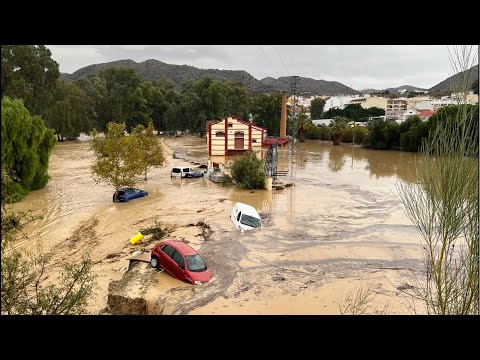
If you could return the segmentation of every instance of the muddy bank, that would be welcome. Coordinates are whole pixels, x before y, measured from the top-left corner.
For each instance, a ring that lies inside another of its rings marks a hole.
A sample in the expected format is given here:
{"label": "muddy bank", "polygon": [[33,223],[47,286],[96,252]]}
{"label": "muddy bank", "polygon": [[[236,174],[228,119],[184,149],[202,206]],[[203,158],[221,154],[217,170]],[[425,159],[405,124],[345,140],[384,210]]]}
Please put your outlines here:
{"label": "muddy bank", "polygon": [[[165,143],[178,154],[183,154],[188,161],[169,157],[167,167],[150,171],[146,182],[140,180],[138,187],[149,192],[149,197],[125,203],[111,203],[113,190],[107,186],[94,183],[90,173],[92,155],[88,150],[88,142],[67,142],[55,145],[49,167],[51,180],[45,189],[33,192],[15,207],[20,210],[31,209],[42,210],[45,216],[27,229],[32,241],[16,245],[34,251],[36,238],[42,238],[46,250],[55,250],[54,261],[77,260],[88,250],[95,263],[94,270],[98,275],[96,293],[89,306],[90,312],[97,313],[107,307],[110,283],[119,281],[123,285],[111,292],[122,297],[144,300],[147,313],[191,314],[252,313],[300,313],[331,314],[339,313],[337,301],[343,292],[367,283],[377,292],[371,313],[389,303],[390,313],[408,313],[395,284],[403,284],[408,275],[420,271],[420,237],[405,215],[394,193],[396,181],[413,181],[415,154],[366,150],[317,142],[300,143],[292,160],[284,149],[280,149],[279,168],[290,171],[280,182],[294,186],[271,192],[265,190],[247,191],[218,185],[205,179],[170,179],[171,166],[191,166],[190,161],[201,163],[207,159],[205,140],[194,137],[164,138]],[[201,253],[216,277],[213,282],[200,286],[191,286],[149,268],[148,264],[139,264],[126,274],[127,258],[137,249],[150,250],[156,244],[146,236],[143,244],[132,246],[128,241],[139,229],[153,225],[157,220],[173,228],[169,236],[187,242]],[[262,230],[239,233],[228,218],[232,207],[237,200],[250,204],[259,210],[265,226]],[[116,298],[110,308],[122,308],[121,299]],[[138,300],[136,311],[144,306],[142,300]],[[47,281],[55,281],[55,272],[51,273]]]}

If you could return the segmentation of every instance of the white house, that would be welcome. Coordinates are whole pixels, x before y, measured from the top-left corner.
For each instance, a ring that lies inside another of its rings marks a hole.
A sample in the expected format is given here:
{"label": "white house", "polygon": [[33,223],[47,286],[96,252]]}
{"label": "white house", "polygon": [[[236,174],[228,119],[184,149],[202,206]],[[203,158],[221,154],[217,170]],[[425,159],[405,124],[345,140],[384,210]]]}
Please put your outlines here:
{"label": "white house", "polygon": [[311,122],[316,126],[324,125],[325,126],[329,126],[333,119],[316,119]]}

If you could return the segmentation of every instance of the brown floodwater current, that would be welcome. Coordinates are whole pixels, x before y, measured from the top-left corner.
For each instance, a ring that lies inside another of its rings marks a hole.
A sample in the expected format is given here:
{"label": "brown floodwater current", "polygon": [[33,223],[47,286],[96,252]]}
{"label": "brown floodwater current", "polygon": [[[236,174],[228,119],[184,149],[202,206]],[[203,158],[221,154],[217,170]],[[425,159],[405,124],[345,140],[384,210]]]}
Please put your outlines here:
{"label": "brown floodwater current", "polygon": [[[14,205],[15,210],[32,210],[43,215],[26,228],[30,240],[19,241],[15,246],[33,252],[39,239],[46,251],[55,251],[55,261],[78,260],[85,251],[89,251],[95,263],[94,270],[98,273],[96,296],[88,307],[93,313],[105,308],[109,281],[122,279],[127,257],[137,248],[127,241],[142,227],[153,225],[155,220],[176,228],[170,236],[186,240],[202,254],[215,277],[212,282],[201,286],[189,287],[163,273],[156,274],[155,291],[169,305],[163,313],[186,314],[337,314],[349,292],[366,285],[376,294],[367,313],[385,312],[395,314],[408,313],[405,300],[396,288],[405,282],[410,274],[421,269],[421,237],[404,213],[396,191],[396,182],[415,182],[415,168],[422,159],[415,153],[369,150],[344,144],[335,147],[330,142],[312,141],[297,143],[295,156],[289,155],[287,146],[279,151],[279,170],[289,170],[279,181],[295,185],[283,190],[244,190],[233,187],[223,187],[204,178],[192,179],[169,178],[171,167],[177,165],[196,167],[189,162],[207,163],[208,158],[205,138],[186,137],[164,138],[166,145],[175,150],[176,160],[168,155],[166,167],[149,171],[147,181],[140,180],[137,186],[149,192],[149,197],[122,203],[112,203],[112,188],[104,184],[95,184],[90,168],[93,158],[87,139],[56,144],[50,157],[49,172],[51,179],[45,188],[31,193],[22,201]],[[242,233],[235,229],[229,218],[232,205],[238,201],[252,205],[260,212],[265,226],[261,229]],[[201,221],[210,227],[211,234],[206,240],[202,235],[202,229],[194,225]],[[232,159],[215,156],[212,161],[226,163]],[[46,281],[55,281],[59,276],[52,270]],[[152,243],[145,246],[147,251],[153,247]]]}

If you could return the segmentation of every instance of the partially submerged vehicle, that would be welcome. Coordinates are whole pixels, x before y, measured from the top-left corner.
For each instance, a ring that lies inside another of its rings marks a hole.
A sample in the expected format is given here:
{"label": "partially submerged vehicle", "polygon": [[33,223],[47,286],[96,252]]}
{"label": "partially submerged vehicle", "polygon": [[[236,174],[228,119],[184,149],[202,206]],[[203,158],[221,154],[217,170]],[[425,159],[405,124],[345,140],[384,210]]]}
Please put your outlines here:
{"label": "partially submerged vehicle", "polygon": [[242,230],[252,230],[256,228],[261,228],[262,224],[260,216],[255,208],[247,204],[237,202],[233,208],[230,216],[232,221],[237,229]]}
{"label": "partially submerged vehicle", "polygon": [[128,202],[132,199],[134,199],[142,197],[148,197],[148,192],[140,189],[127,187],[123,187],[118,190],[118,193],[114,193],[112,198],[114,203],[115,202]]}
{"label": "partially submerged vehicle", "polygon": [[180,241],[173,240],[161,241],[151,252],[150,264],[154,268],[162,268],[167,271],[170,275],[179,280],[194,285],[200,285],[209,281],[212,277],[212,273],[208,270],[204,259],[199,255],[197,251],[188,245]]}
{"label": "partially submerged vehicle", "polygon": [[182,178],[196,178],[204,176],[203,172],[196,171],[189,167],[173,167],[171,171],[171,178],[175,177]]}
{"label": "partially submerged vehicle", "polygon": [[216,168],[210,168],[205,171],[205,178],[206,178],[216,183],[220,183],[224,180],[225,176],[225,175],[220,168],[214,167]]}

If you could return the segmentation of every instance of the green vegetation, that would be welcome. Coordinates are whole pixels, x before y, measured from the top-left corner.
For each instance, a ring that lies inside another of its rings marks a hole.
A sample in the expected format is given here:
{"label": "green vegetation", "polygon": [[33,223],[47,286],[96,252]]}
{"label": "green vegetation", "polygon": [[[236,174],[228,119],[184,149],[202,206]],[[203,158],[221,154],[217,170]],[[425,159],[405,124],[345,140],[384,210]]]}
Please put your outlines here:
{"label": "green vegetation", "polygon": [[326,101],[326,100],[319,98],[317,98],[313,100],[312,99],[310,109],[311,119],[319,119],[322,117],[323,111]]}
{"label": "green vegetation", "polygon": [[1,45],[1,97],[7,96],[13,99],[23,99],[25,106],[32,115],[38,115],[44,117],[47,111],[53,102],[53,95],[59,74],[59,65],[51,57],[51,52],[43,45]]}
{"label": "green vegetation", "polygon": [[94,102],[88,95],[75,84],[67,84],[62,81],[58,81],[54,93],[54,101],[52,106],[46,110],[45,120],[48,126],[54,129],[57,136],[57,141],[74,140],[83,132],[88,133],[93,127],[95,121]]}
{"label": "green vegetation", "polygon": [[17,240],[26,238],[22,231],[23,227],[35,218],[26,214],[12,212],[7,203],[11,202],[9,187],[14,183],[6,169],[2,167],[1,219],[1,314],[18,315],[26,314],[33,315],[50,315],[83,314],[87,313],[86,307],[95,285],[95,275],[92,271],[93,262],[85,255],[80,262],[60,264],[60,279],[57,285],[45,285],[41,282],[46,279],[45,272],[47,267],[52,267],[51,261],[53,254],[46,254],[42,252],[40,247],[37,255],[28,255],[11,247]]}
{"label": "green vegetation", "polygon": [[[468,315],[479,314],[479,234],[478,230],[479,222],[478,110],[466,105],[458,105],[455,110],[449,109],[439,112],[438,120],[428,138],[421,146],[422,164],[416,168],[418,181],[414,183],[400,183],[396,186],[408,216],[423,238],[422,251],[425,279],[412,278],[413,286],[409,293],[413,300],[421,300],[428,314],[457,315]],[[472,47],[462,46],[455,52],[456,62],[452,61],[457,73],[466,74],[472,63],[476,62],[476,52]],[[470,79],[466,76],[454,89],[457,93],[465,91],[470,83]]]}
{"label": "green vegetation", "polygon": [[143,235],[147,235],[152,234],[152,239],[157,241],[160,240],[166,235],[173,230],[173,228],[169,226],[165,225],[161,222],[155,220],[155,224],[152,226],[145,228],[143,228],[139,230]]}
{"label": "green vegetation", "polygon": [[332,123],[330,123],[329,127],[330,133],[330,137],[334,145],[339,145],[343,135],[347,128],[349,119],[342,117],[338,116],[333,119]]}
{"label": "green vegetation", "polygon": [[307,139],[322,140],[330,140],[330,133],[329,129],[325,126],[316,126],[312,124],[311,124],[307,126],[306,133],[305,135]]}
{"label": "green vegetation", "polygon": [[354,142],[355,144],[359,144],[363,142],[366,137],[368,131],[366,127],[362,126],[350,126],[345,129],[344,130],[342,135],[341,142],[346,143],[350,143]]}
{"label": "green vegetation", "polygon": [[153,167],[158,168],[164,166],[165,160],[162,147],[155,134],[152,122],[150,122],[146,128],[142,125],[137,125],[133,130],[132,135],[136,137],[136,147],[140,150],[139,155],[140,156],[139,161],[142,165],[144,169],[144,180],[147,180],[147,172],[149,168]]}
{"label": "green vegetation", "polygon": [[265,175],[263,167],[263,162],[258,158],[254,152],[248,152],[243,155],[235,157],[234,161],[230,167],[231,176],[235,183],[241,187],[247,189],[263,189],[265,186]]}
{"label": "green vegetation", "polygon": [[[135,133],[130,136],[125,136],[125,123],[109,123],[107,126],[107,131],[104,137],[99,136],[95,130],[90,134],[94,137],[91,143],[91,148],[94,152],[94,162],[92,166],[92,173],[96,182],[105,182],[115,188],[115,194],[118,194],[118,190],[124,186],[134,187],[137,182],[137,176],[145,172],[149,165],[146,157],[152,149],[151,146],[155,146],[156,140],[152,141],[145,135],[138,133],[143,132],[140,127],[136,129]],[[161,162],[156,164],[161,167]],[[164,158],[159,156],[158,160]]]}
{"label": "green vegetation", "polygon": [[253,123],[267,130],[267,133],[271,136],[280,136],[280,130],[281,109],[282,101],[282,93],[280,92],[269,94],[262,94],[255,98],[252,105]]}
{"label": "green vegetation", "polygon": [[348,105],[343,109],[330,109],[323,114],[323,118],[327,119],[331,118],[340,117],[344,117],[349,119],[353,121],[359,121],[366,120],[370,117],[381,116],[385,115],[385,110],[375,107],[370,108],[366,109],[362,108],[358,103],[353,105]]}
{"label": "green vegetation", "polygon": [[13,182],[8,188],[10,201],[17,201],[29,191],[43,188],[47,183],[49,178],[47,173],[49,157],[52,148],[55,142],[54,134],[52,130],[46,128],[43,120],[38,116],[31,116],[29,112],[23,104],[22,100],[13,100],[6,96],[2,98],[1,107],[1,113],[2,117],[1,126],[1,163],[5,168],[7,174],[13,178]]}
{"label": "green vegetation", "polygon": [[384,150],[399,149],[399,137],[400,139],[399,125],[394,121],[373,120],[368,123],[368,134],[364,142],[364,146],[369,149]]}
{"label": "green vegetation", "polygon": [[[429,118],[426,122],[421,120],[418,116],[412,116],[400,125],[393,121],[388,121],[376,120],[368,122],[368,134],[364,141],[364,146],[369,149],[392,150],[396,149],[413,152],[418,152],[422,144],[430,136],[432,136],[437,126],[440,122],[449,122],[452,129],[455,125],[459,113],[464,107],[466,110],[466,115],[469,122],[473,119],[478,119],[478,105],[463,105],[459,106],[449,106],[441,108],[438,112]],[[474,121],[472,126],[475,133],[478,134],[478,121]]]}
{"label": "green vegetation", "polygon": [[296,121],[297,129],[297,136],[300,142],[304,142],[306,137],[306,134],[310,125],[312,125],[311,119],[310,119],[303,111],[298,114]]}

